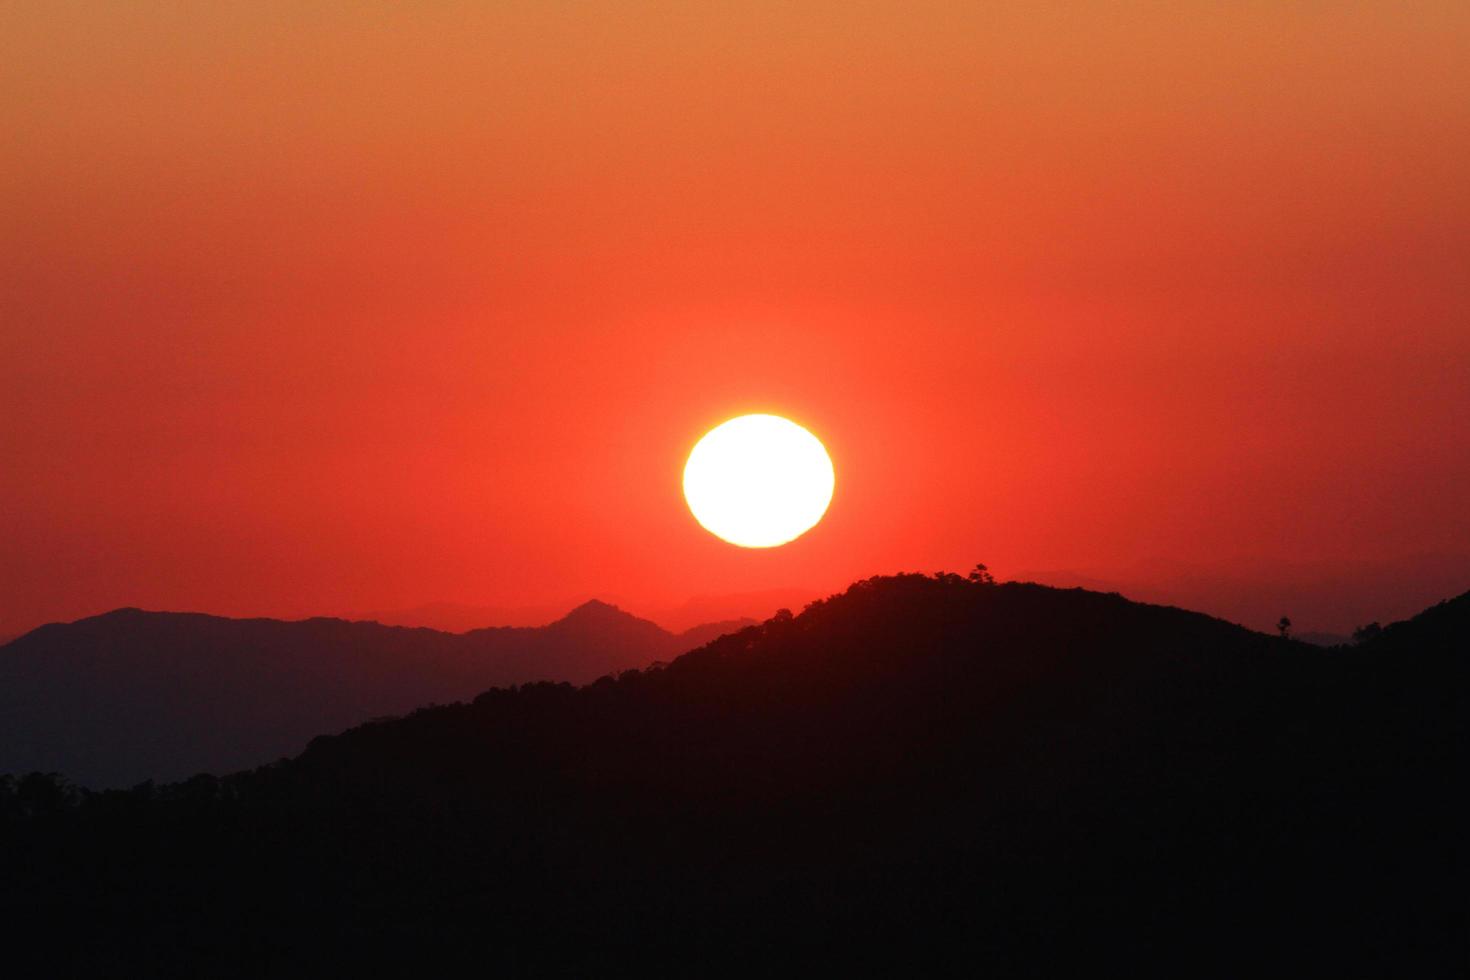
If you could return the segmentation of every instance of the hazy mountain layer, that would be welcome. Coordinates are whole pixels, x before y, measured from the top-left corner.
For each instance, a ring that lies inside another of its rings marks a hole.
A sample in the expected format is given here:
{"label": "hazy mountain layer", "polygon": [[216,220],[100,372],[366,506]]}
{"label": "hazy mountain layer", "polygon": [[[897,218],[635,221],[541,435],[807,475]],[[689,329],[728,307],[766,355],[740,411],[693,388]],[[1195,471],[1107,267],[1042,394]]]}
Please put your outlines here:
{"label": "hazy mountain layer", "polygon": [[89,786],[126,786],[147,779],[174,780],[200,772],[226,772],[257,765],[300,751],[311,737],[428,704],[463,700],[491,686],[550,680],[583,683],[608,673],[666,660],[746,623],[713,624],[676,635],[605,604],[591,601],[546,627],[483,629],[460,635],[323,618],[292,622],[123,609],[81,621],[42,627],[0,648],[0,772],[56,771]]}

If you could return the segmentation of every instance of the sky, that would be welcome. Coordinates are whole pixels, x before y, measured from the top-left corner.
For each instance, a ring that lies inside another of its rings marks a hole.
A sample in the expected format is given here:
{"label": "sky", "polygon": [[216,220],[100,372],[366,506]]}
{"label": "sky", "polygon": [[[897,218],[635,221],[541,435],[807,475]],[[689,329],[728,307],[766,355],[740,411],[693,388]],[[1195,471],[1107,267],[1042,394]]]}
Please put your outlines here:
{"label": "sky", "polygon": [[[674,607],[693,596],[792,588],[832,591],[859,577],[902,570],[1065,569],[1107,577],[1127,568],[1336,565],[1470,552],[1470,7],[1460,2],[1152,4],[802,3],[17,3],[0,5],[0,634],[124,605],[285,617],[451,601],[514,608],[613,594],[638,609]],[[679,493],[683,460],[703,431],[747,411],[780,413],[810,428],[832,453],[837,489],[826,520],[794,544],[761,552],[730,547],[698,527]]]}

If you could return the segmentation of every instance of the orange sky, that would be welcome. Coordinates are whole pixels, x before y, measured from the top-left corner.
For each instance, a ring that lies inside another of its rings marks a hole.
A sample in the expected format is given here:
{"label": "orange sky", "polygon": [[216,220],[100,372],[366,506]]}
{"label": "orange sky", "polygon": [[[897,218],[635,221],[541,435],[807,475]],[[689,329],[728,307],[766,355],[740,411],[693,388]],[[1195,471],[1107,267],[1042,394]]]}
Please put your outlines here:
{"label": "orange sky", "polygon": [[[8,2],[0,18],[0,634],[126,604],[276,616],[400,607],[437,599],[516,606],[610,593],[651,609],[697,595],[795,585],[824,591],[873,572],[949,567],[1106,569],[1158,558],[1210,562],[1248,554],[1327,560],[1470,551],[1470,7],[1463,3],[1002,5],[959,3],[208,4]],[[798,543],[766,553],[736,550],[699,529],[678,493],[683,456],[705,428],[748,410],[788,414],[824,439],[837,463],[837,496],[826,520]]]}

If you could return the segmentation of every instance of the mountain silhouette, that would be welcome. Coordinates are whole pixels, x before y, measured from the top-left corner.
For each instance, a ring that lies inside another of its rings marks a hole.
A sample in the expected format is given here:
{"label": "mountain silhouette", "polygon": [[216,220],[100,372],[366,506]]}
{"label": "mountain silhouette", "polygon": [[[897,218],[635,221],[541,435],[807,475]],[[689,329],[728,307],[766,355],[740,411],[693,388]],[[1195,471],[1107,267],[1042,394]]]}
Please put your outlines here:
{"label": "mountain silhouette", "polygon": [[[388,625],[429,628],[447,632],[463,633],[493,625],[543,625],[555,617],[566,605],[490,606],[439,601],[408,608],[381,610],[342,617],[352,620],[373,621]],[[741,627],[766,619],[779,608],[799,608],[821,595],[809,590],[785,589],[692,598],[677,606],[657,609],[649,618],[673,632],[680,633],[726,623],[739,623]]]}
{"label": "mountain silhouette", "polygon": [[676,605],[653,610],[652,618],[672,629],[715,621],[729,621],[750,617],[760,620],[767,619],[781,609],[800,609],[811,602],[823,597],[825,593],[811,588],[785,587],[742,592],[717,594],[704,594],[693,596]]}
{"label": "mountain silhouette", "polygon": [[1409,554],[1392,559],[1308,560],[1266,555],[1195,562],[1154,559],[1106,569],[1093,574],[1060,570],[1017,570],[1013,577],[1063,587],[1081,587],[1102,592],[1117,591],[1147,602],[1182,606],[1269,631],[1283,614],[1289,615],[1303,633],[1320,637],[1319,645],[1333,645],[1340,636],[1345,641],[1353,629],[1366,623],[1404,618],[1470,582],[1470,552],[1450,552]]}
{"label": "mountain silhouette", "polygon": [[[46,776],[11,780],[0,795],[0,916],[26,930],[67,922],[77,941],[47,956],[87,970],[120,963],[157,972],[229,963],[243,972],[464,960],[503,972],[859,968],[864,972],[1041,974],[1102,967],[1198,976],[1274,972],[1458,975],[1464,967],[1465,653],[1470,647],[1470,593],[1345,648],[1323,649],[1196,614],[1087,591],[904,574],[858,582],[842,594],[727,636],[663,665],[585,684],[524,684],[316,739],[297,758],[236,775],[112,793],[79,793]],[[611,615],[593,606],[566,620],[567,630]]]}
{"label": "mountain silhouette", "polygon": [[483,629],[460,635],[323,618],[294,622],[122,609],[73,623],[44,626],[0,648],[0,771],[59,771],[92,787],[125,786],[148,779],[174,780],[205,771],[225,772],[257,765],[299,751],[311,737],[428,704],[466,699],[491,686],[550,680],[584,683],[604,674],[669,659],[744,623],[715,624],[678,635],[596,600],[548,626]]}
{"label": "mountain silhouette", "polygon": [[383,609],[352,613],[341,617],[352,621],[373,621],[386,625],[429,628],[445,632],[463,633],[471,630],[503,625],[518,626],[542,625],[551,621],[566,608],[567,603],[555,603],[515,606],[495,606],[443,601],[434,601],[412,607]]}

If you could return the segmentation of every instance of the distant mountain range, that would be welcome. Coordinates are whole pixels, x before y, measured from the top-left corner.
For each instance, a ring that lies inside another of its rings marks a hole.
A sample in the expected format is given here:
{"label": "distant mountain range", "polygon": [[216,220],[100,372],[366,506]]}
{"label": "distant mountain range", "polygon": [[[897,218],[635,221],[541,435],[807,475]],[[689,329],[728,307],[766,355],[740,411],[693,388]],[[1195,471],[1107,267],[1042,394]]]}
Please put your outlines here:
{"label": "distant mountain range", "polygon": [[[779,588],[748,592],[694,596],[675,606],[650,606],[612,595],[614,603],[625,608],[653,609],[647,618],[675,632],[682,632],[705,624],[737,621],[754,622],[768,618],[784,607],[797,612],[808,603],[821,597],[821,593],[809,589]],[[376,610],[348,615],[347,619],[355,621],[373,621],[388,625],[423,627],[450,632],[465,632],[490,626],[534,626],[551,622],[570,602],[557,606],[545,604],[512,606],[436,601],[410,607]]]}
{"label": "distant mountain range", "polygon": [[1282,615],[1292,618],[1299,636],[1327,645],[1350,636],[1354,629],[1374,621],[1383,623],[1406,618],[1444,596],[1458,594],[1470,587],[1470,553],[1443,552],[1410,555],[1397,558],[1347,561],[1286,560],[1267,556],[1200,563],[1160,560],[1129,563],[1112,569],[1023,570],[1003,576],[1057,586],[1119,592],[1135,600],[1193,608],[1259,630],[1271,630]]}
{"label": "distant mountain range", "polygon": [[351,613],[343,617],[351,621],[369,621],[391,626],[422,627],[446,632],[459,633],[499,626],[540,626],[554,621],[572,602],[559,605],[498,606],[446,601],[435,601],[409,607],[375,610]]}
{"label": "distant mountain range", "polygon": [[[1353,629],[1376,621],[1384,623],[1408,617],[1444,595],[1457,594],[1470,587],[1470,553],[1442,552],[1413,554],[1390,559],[1319,561],[1264,556],[1193,562],[1159,559],[1131,562],[1111,568],[998,569],[998,577],[1068,588],[1080,587],[1102,592],[1115,591],[1135,600],[1194,609],[1258,630],[1271,631],[1283,614],[1294,621],[1296,638],[1326,647],[1350,642]],[[675,632],[706,622],[743,619],[766,620],[782,606],[796,612],[824,594],[810,588],[786,587],[739,593],[714,593],[692,597],[677,605],[661,605],[605,593],[621,606],[645,611],[647,618]],[[347,618],[460,632],[492,625],[537,625],[551,621],[559,611],[573,604],[509,606],[432,602],[413,607],[354,614]]]}
{"label": "distant mountain range", "polygon": [[430,704],[463,700],[491,687],[547,680],[586,683],[602,675],[672,658],[751,621],[713,623],[675,634],[605,603],[592,600],[547,626],[480,629],[458,634],[324,618],[291,622],[123,609],[72,623],[43,626],[0,648],[0,772],[58,771],[87,786],[123,786],[147,779],[172,780],[203,771],[222,772],[254,766],[300,751],[311,737]]}

